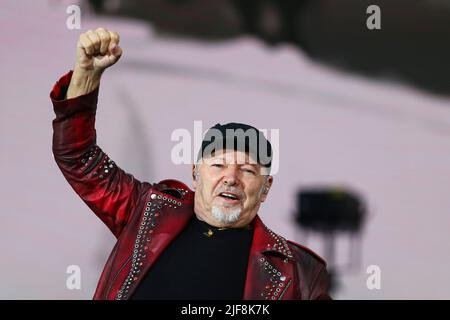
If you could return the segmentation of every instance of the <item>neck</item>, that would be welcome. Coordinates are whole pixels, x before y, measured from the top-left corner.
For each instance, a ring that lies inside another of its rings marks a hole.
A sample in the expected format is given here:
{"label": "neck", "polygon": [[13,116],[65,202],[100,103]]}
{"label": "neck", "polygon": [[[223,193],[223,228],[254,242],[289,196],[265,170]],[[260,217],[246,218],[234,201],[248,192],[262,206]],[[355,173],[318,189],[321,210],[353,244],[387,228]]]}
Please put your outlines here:
{"label": "neck", "polygon": [[220,228],[243,228],[249,225],[254,220],[249,221],[245,220],[239,220],[234,223],[230,224],[227,224],[221,223],[214,219],[211,215],[203,214],[197,210],[194,209],[194,213],[198,220],[202,221],[213,227]]}
{"label": "neck", "polygon": [[208,216],[209,215],[203,215],[196,212],[198,211],[196,211],[194,212],[198,220],[202,221],[206,223],[211,226],[219,228],[231,228],[235,227],[233,225],[225,224],[221,223],[217,221],[213,218]]}

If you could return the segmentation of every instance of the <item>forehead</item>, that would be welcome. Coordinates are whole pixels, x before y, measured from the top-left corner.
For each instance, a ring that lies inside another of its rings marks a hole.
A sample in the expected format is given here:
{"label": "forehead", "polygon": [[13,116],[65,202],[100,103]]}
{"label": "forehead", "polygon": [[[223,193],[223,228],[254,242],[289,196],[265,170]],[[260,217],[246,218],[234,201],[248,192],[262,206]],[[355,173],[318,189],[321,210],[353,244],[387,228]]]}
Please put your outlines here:
{"label": "forehead", "polygon": [[259,166],[254,156],[242,151],[238,151],[234,150],[225,149],[223,150],[219,150],[213,153],[211,156],[205,157],[201,160],[205,163],[218,162],[229,164],[238,164],[242,165],[246,164],[257,165]]}

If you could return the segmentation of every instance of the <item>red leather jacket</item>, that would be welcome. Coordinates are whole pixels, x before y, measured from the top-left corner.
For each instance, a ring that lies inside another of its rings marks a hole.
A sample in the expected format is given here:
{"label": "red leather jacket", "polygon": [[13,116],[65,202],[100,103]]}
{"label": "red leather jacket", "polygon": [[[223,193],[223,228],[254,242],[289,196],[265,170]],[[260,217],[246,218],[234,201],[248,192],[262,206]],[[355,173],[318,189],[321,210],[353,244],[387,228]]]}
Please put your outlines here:
{"label": "red leather jacket", "polygon": [[[155,184],[139,181],[119,168],[96,144],[96,132],[94,127],[98,93],[98,89],[88,94],[73,99],[63,100],[73,72],[69,72],[56,83],[50,95],[52,100],[56,117],[53,121],[53,152],[56,162],[66,179],[75,191],[88,206],[109,228],[117,238],[117,242],[104,268],[93,299],[128,299],[146,273],[173,239],[183,230],[194,211],[194,193],[184,184],[175,180],[165,180]],[[284,239],[267,228],[257,215],[253,222],[254,234],[250,252],[243,299],[330,299],[327,293],[328,279],[325,262],[309,249]]]}

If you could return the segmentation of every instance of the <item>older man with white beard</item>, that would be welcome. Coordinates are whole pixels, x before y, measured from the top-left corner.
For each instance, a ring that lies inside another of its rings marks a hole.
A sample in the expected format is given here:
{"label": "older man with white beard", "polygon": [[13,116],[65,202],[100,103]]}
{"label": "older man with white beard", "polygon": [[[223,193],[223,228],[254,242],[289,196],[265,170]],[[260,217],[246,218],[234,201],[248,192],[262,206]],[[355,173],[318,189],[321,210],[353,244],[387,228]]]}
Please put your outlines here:
{"label": "older man with white beard", "polygon": [[140,181],[121,169],[96,143],[95,118],[100,80],[104,70],[117,62],[122,54],[118,33],[100,28],[82,34],[78,41],[75,67],[58,81],[50,94],[56,116],[53,122],[53,151],[55,160],[67,181],[87,205],[110,229],[117,238],[117,242],[105,266],[94,295],[95,299],[246,299],[329,299],[326,263],[311,250],[287,240],[267,228],[258,216],[259,207],[267,198],[274,179],[270,174],[272,147],[262,133],[252,126],[239,123],[218,124],[208,131],[200,149],[197,163],[192,168],[194,191],[178,180],[164,180],[155,184]]}
{"label": "older man with white beard", "polygon": [[[269,175],[272,155],[272,150],[271,146],[262,133],[252,126],[238,123],[230,123],[225,125],[217,124],[206,133],[198,158],[197,165],[193,165],[193,182],[195,191],[194,204],[195,212],[198,218],[208,223],[216,226],[240,228],[250,224],[256,215],[261,204],[266,198],[273,181],[273,177]],[[265,147],[259,148],[259,144]],[[208,148],[211,152],[207,152]]]}

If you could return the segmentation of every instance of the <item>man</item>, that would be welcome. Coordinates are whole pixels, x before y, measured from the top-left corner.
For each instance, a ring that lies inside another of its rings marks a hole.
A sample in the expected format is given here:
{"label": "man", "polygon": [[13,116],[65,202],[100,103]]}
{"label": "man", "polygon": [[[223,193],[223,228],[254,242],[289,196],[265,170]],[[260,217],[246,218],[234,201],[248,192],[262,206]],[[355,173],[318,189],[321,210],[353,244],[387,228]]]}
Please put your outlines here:
{"label": "man", "polygon": [[[102,273],[94,298],[103,299],[328,299],[327,288],[328,282],[325,262],[310,250],[284,239],[267,228],[257,215],[261,203],[265,201],[273,181],[270,171],[272,153],[270,144],[258,130],[248,125],[233,123],[215,126],[208,131],[202,144],[197,163],[192,167],[194,192],[177,180],[165,180],[155,184],[139,181],[119,168],[96,144],[95,117],[100,78],[104,70],[118,61],[122,53],[118,33],[100,28],[80,35],[77,47],[77,59],[74,69],[59,80],[50,94],[56,116],[53,122],[53,151],[56,162],[66,179],[81,198],[111,230],[118,239]],[[257,140],[228,134],[237,130],[254,132]]]}

